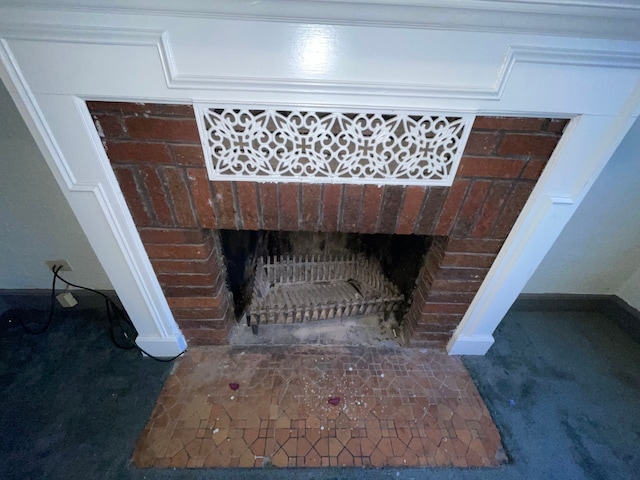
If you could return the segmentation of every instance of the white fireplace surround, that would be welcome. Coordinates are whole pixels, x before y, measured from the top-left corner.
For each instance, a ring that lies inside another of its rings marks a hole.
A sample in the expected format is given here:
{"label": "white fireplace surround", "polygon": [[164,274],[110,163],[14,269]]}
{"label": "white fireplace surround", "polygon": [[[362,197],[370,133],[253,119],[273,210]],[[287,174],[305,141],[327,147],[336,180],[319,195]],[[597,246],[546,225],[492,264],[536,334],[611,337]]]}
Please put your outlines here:
{"label": "white fireplace surround", "polygon": [[450,354],[485,354],[493,342],[493,332],[595,180],[640,111],[640,8],[626,0],[608,8],[606,1],[572,2],[516,2],[461,0],[453,9],[446,0],[396,2],[358,1],[183,2],[137,0],[116,8],[104,0],[55,0],[38,5],[27,2],[0,2],[0,74],[112,283],[140,334],[138,344],[154,355],[170,357],[187,345],[168,307],[85,104],[86,99],[162,103],[197,103],[242,106],[287,107],[305,111],[329,109],[339,111],[443,112],[455,115],[487,115],[573,118],[478,293],[449,344]]}

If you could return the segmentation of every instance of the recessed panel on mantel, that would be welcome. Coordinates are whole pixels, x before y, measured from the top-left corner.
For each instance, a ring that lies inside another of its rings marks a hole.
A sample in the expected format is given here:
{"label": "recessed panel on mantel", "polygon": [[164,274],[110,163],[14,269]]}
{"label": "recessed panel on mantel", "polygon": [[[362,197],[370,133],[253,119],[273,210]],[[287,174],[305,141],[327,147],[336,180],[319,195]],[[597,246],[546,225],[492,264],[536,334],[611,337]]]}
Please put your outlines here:
{"label": "recessed panel on mantel", "polygon": [[[431,31],[405,28],[399,36],[397,29],[383,28],[237,21],[215,21],[201,20],[203,28],[197,28],[198,22],[192,21],[188,28],[171,29],[170,42],[178,75],[187,76],[259,79],[294,81],[316,80],[323,81],[372,84],[401,84],[417,86],[434,86],[450,89],[491,89],[497,81],[508,47],[493,34],[479,35],[462,32]],[[473,75],[460,68],[460,64],[473,65]]]}
{"label": "recessed panel on mantel", "polygon": [[124,41],[117,32],[111,32],[109,37],[98,30],[94,31],[96,44],[86,45],[61,39],[60,41],[48,40],[39,41],[9,40],[9,47],[21,66],[21,72],[27,80],[31,89],[34,93],[79,95],[77,96],[108,96],[120,98],[125,90],[134,98],[151,98],[166,95],[166,83],[161,62],[158,57],[159,32],[156,39],[153,35],[143,35],[135,41],[149,43],[144,45],[121,45],[107,44],[117,40]]}

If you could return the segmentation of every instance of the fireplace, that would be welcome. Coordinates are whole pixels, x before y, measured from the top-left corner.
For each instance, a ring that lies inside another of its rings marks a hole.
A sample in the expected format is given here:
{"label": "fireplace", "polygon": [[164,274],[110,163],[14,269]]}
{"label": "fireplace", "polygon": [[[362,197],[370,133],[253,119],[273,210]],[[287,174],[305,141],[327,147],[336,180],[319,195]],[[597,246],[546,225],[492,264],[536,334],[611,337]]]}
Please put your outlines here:
{"label": "fireplace", "polygon": [[224,230],[382,234],[431,236],[432,242],[422,261],[408,307],[401,323],[402,332],[411,345],[443,347],[470,305],[561,136],[567,122],[563,119],[476,117],[451,185],[424,186],[418,181],[379,186],[375,184],[312,183],[291,181],[271,182],[261,178],[251,181],[209,180],[198,128],[192,106],[101,102],[87,102],[138,231],[175,319],[191,344],[224,344],[236,317],[229,287],[220,233]]}
{"label": "fireplace", "polygon": [[[357,326],[383,327],[379,330],[397,338],[400,332],[398,325],[409,310],[420,268],[433,238],[427,236],[371,234],[268,231],[220,230],[226,264],[228,285],[233,295],[235,316],[257,333],[259,325],[286,325],[304,323],[318,324],[319,330],[310,330],[306,326],[304,332],[330,331],[334,338],[342,323],[328,321],[341,319],[355,320]],[[259,343],[252,339],[251,344]],[[282,331],[276,328],[272,332]]]}

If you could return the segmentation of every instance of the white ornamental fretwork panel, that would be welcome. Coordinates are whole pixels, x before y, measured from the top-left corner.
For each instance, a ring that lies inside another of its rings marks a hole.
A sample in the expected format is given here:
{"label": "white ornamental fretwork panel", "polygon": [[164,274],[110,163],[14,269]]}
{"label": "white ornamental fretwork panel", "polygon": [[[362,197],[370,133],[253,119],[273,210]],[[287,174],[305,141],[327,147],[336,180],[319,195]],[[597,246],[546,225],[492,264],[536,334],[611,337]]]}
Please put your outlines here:
{"label": "white ornamental fretwork panel", "polygon": [[284,110],[219,108],[197,106],[196,113],[210,179],[218,180],[327,183],[451,185],[473,120],[467,116],[419,115],[373,113],[346,113]]}

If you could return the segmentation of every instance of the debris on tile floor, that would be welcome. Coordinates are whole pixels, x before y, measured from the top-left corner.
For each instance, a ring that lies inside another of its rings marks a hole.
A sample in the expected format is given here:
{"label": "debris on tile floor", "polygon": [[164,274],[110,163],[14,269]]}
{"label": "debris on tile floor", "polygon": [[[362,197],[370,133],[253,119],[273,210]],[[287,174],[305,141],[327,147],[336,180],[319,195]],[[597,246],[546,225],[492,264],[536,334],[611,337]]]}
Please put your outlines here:
{"label": "debris on tile floor", "polygon": [[289,467],[350,466],[383,467],[389,466],[424,467],[439,466],[486,467],[499,465],[505,459],[499,434],[484,404],[460,359],[438,351],[408,348],[338,347],[288,346],[284,347],[229,346],[192,348],[169,377],[133,454],[133,463],[140,467]]}
{"label": "debris on tile floor", "polygon": [[398,337],[396,317],[392,312],[386,322],[383,316],[375,314],[337,318],[319,321],[288,324],[268,324],[260,325],[258,335],[254,334],[251,328],[246,325],[246,317],[242,317],[231,333],[230,345],[290,345],[363,346],[398,348],[402,343],[402,338]]}

